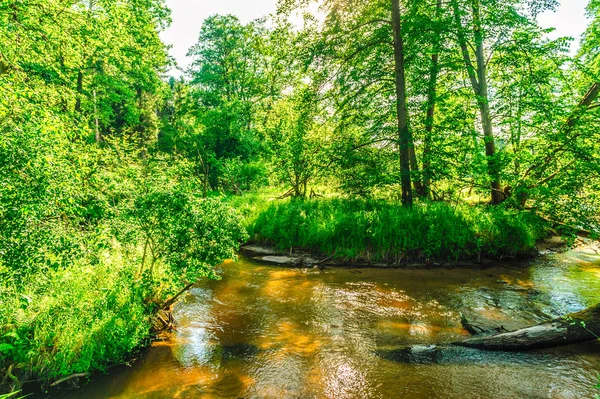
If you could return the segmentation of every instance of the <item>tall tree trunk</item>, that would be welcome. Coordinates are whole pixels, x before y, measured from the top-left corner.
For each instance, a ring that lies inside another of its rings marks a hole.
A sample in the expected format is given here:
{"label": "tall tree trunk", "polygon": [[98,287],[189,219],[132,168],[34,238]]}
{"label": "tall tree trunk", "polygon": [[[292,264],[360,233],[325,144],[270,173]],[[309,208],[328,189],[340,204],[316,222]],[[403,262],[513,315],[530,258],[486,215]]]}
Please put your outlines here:
{"label": "tall tree trunk", "polygon": [[[428,84],[427,104],[428,104],[426,117],[425,128],[426,132],[424,140],[423,161],[423,196],[429,198],[431,194],[431,180],[432,176],[431,167],[431,161],[432,133],[433,131],[437,92],[436,93],[439,68],[439,57],[441,38],[439,27],[436,26],[433,41],[433,50],[431,58],[430,77]],[[436,23],[440,16],[442,8],[442,0],[437,0],[436,11]]]}
{"label": "tall tree trunk", "polygon": [[95,139],[96,143],[99,143],[102,139],[99,129],[99,121],[97,107],[97,101],[96,90],[94,89],[93,91],[94,109],[95,132]]}
{"label": "tall tree trunk", "polygon": [[519,154],[521,150],[522,124],[523,114],[522,105],[523,93],[521,88],[517,99],[516,124],[517,124],[516,129],[511,126],[511,147],[513,154],[514,160],[513,162],[515,175],[520,175],[521,171],[520,172],[521,166],[520,168]]}
{"label": "tall tree trunk", "polygon": [[203,197],[205,200],[208,196],[207,194],[209,183],[209,178],[210,168],[207,164],[203,169],[204,169],[203,188]]}
{"label": "tall tree trunk", "polygon": [[2,53],[0,51],[0,76],[8,71],[8,67],[4,62],[2,59],[3,57]]}
{"label": "tall tree trunk", "polygon": [[502,192],[500,180],[500,166],[496,157],[495,140],[490,112],[486,68],[486,62],[480,13],[480,5],[479,0],[473,0],[472,3],[476,58],[477,66],[477,72],[479,84],[479,92],[477,96],[483,128],[486,153],[488,164],[488,174],[491,181],[492,204],[500,204],[504,199],[504,193]]}
{"label": "tall tree trunk", "polygon": [[479,0],[472,0],[473,25],[474,29],[476,64],[476,69],[473,65],[461,20],[461,15],[459,5],[457,0],[452,0],[452,4],[457,31],[457,35],[463,58],[474,93],[476,97],[482,123],[488,166],[488,175],[490,180],[492,203],[497,204],[501,203],[505,197],[501,189],[499,161],[496,158],[495,141],[492,122],[490,114],[485,53],[484,48],[482,27],[480,13],[480,5]]}
{"label": "tall tree trunk", "polygon": [[412,146],[410,132],[408,128],[408,119],[406,101],[405,65],[402,34],[402,30],[400,16],[400,7],[399,0],[391,0],[392,11],[392,20],[394,40],[395,75],[396,85],[396,102],[398,130],[400,166],[401,172],[402,200],[402,204],[407,207],[411,207],[413,203],[411,182],[410,159],[410,147]]}
{"label": "tall tree trunk", "polygon": [[[83,66],[87,64],[87,60],[84,58],[83,64],[78,72],[77,79],[76,95],[77,95],[75,107],[75,111],[78,113],[82,112],[83,83],[84,76],[83,71],[89,69]],[[93,8],[95,3],[94,0],[88,0],[87,20],[87,24],[91,24],[92,14]],[[84,46],[88,44],[84,36]]]}
{"label": "tall tree trunk", "polygon": [[76,93],[77,97],[75,107],[75,111],[79,114],[82,110],[81,106],[83,93],[83,73],[84,72],[80,71],[78,72],[77,81]]}
{"label": "tall tree trunk", "polygon": [[423,184],[419,175],[419,166],[416,154],[414,145],[414,141],[411,133],[410,141],[411,145],[409,147],[409,155],[411,171],[411,177],[413,182],[413,186],[415,191],[419,197],[425,197]]}

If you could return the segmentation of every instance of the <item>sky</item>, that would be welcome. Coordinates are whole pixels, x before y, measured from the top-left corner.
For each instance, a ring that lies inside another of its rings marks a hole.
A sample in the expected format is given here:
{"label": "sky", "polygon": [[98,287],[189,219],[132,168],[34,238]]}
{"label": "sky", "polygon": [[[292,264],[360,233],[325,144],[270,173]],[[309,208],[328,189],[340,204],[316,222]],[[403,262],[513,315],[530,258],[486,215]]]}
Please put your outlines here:
{"label": "sky", "polygon": [[[186,56],[188,49],[196,43],[203,21],[208,17],[215,14],[232,14],[237,16],[242,22],[246,23],[276,11],[277,0],[166,0],[167,6],[172,10],[172,25],[160,35],[165,43],[172,45],[170,53],[176,60],[180,67],[184,69],[191,63]],[[170,73],[177,75],[177,70]]]}
{"label": "sky", "polygon": [[[276,0],[166,0],[167,5],[172,9],[172,25],[160,35],[166,43],[172,45],[171,54],[177,61],[180,67],[184,69],[191,63],[186,56],[188,50],[197,40],[203,21],[208,17],[215,14],[232,14],[237,16],[245,23],[276,11]],[[588,25],[585,16],[585,10],[588,0],[560,0],[561,4],[556,13],[546,13],[540,16],[538,20],[543,27],[553,27],[557,29],[550,37],[570,36],[578,39]],[[180,71],[172,70],[171,75],[179,75]],[[571,50],[575,52],[578,41]]]}

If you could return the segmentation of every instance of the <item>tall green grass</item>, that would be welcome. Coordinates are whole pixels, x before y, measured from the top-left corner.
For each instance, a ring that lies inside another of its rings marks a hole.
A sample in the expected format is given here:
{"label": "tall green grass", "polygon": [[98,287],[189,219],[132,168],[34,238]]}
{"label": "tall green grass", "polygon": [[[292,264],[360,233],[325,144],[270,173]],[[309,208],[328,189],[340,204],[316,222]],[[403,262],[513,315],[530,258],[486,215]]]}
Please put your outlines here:
{"label": "tall green grass", "polygon": [[122,362],[137,348],[148,341],[152,311],[148,303],[144,302],[145,296],[151,293],[150,287],[139,283],[136,277],[138,267],[117,259],[107,259],[100,264],[92,265],[84,261],[75,263],[67,269],[50,271],[44,276],[28,282],[23,288],[7,293],[0,303],[8,308],[2,319],[3,332],[1,354],[13,365],[15,374],[40,377],[49,381],[76,373],[87,372],[91,370],[103,370],[109,365]]}
{"label": "tall green grass", "polygon": [[268,209],[271,203],[280,201],[281,192],[286,192],[285,188],[279,187],[269,187],[251,191],[240,196],[236,195],[231,195],[225,198],[228,205],[236,210],[240,218],[243,225],[247,227],[253,225],[261,214]]}
{"label": "tall green grass", "polygon": [[273,245],[281,249],[299,247],[322,254],[332,255],[341,260],[367,262],[401,263],[405,262],[452,261],[523,256],[531,255],[535,250],[535,242],[545,233],[544,225],[540,219],[531,214],[484,206],[453,206],[442,203],[420,205],[407,209],[391,202],[371,200],[322,199],[301,201],[274,202],[259,215],[248,227],[252,241]]}

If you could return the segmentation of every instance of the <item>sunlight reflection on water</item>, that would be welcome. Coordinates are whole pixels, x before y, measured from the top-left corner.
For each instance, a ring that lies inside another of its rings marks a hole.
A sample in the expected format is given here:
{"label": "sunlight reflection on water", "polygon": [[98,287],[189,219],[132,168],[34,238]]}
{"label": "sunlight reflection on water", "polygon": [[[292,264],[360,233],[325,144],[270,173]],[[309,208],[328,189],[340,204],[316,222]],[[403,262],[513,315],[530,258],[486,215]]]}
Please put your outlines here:
{"label": "sunlight reflection on water", "polygon": [[461,328],[459,311],[469,310],[484,318],[512,328],[523,327],[551,317],[580,309],[600,301],[600,256],[586,251],[571,252],[537,260],[531,265],[510,265],[485,269],[397,270],[367,269],[359,270],[295,270],[257,265],[244,259],[223,266],[224,280],[200,283],[178,306],[175,312],[178,328],[171,341],[156,345],[131,367],[117,369],[106,376],[97,376],[92,383],[80,390],[58,395],[65,398],[333,398],[576,398],[593,397],[600,360],[600,347],[597,343],[522,354],[489,353],[466,349],[444,347],[443,343],[463,339],[467,333]]}

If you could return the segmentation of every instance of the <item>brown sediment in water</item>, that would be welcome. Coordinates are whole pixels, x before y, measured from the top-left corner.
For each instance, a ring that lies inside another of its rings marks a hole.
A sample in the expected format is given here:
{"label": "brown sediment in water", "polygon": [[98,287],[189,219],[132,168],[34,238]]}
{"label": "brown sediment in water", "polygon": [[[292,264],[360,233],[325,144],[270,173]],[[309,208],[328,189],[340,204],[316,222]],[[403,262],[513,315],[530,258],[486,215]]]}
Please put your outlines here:
{"label": "brown sediment in water", "polygon": [[[542,258],[521,266],[494,266],[486,269],[466,268],[432,270],[364,269],[359,274],[348,269],[308,270],[259,265],[246,259],[222,265],[223,281],[201,283],[174,308],[177,327],[169,341],[157,343],[133,367],[116,370],[107,376],[96,376],[91,384],[62,398],[68,399],[199,398],[389,398],[393,397],[462,399],[472,397],[501,398],[539,397],[573,398],[594,397],[600,357],[600,345],[594,344],[523,354],[502,355],[457,348],[450,352],[419,352],[419,346],[439,345],[467,338],[460,324],[460,312],[468,310],[487,320],[502,324],[510,320],[515,328],[536,324],[548,314],[566,314],[600,301],[600,255],[578,250]],[[384,357],[379,352],[417,345],[417,350],[409,356]]]}

